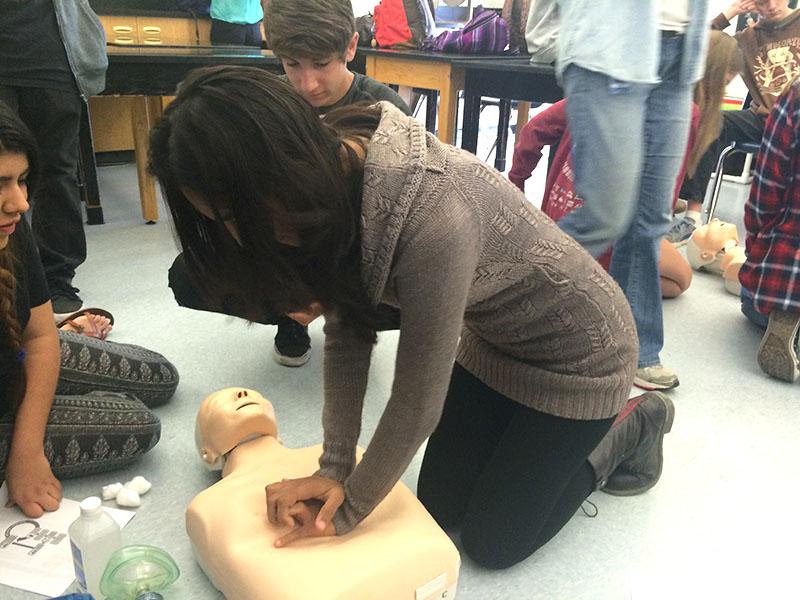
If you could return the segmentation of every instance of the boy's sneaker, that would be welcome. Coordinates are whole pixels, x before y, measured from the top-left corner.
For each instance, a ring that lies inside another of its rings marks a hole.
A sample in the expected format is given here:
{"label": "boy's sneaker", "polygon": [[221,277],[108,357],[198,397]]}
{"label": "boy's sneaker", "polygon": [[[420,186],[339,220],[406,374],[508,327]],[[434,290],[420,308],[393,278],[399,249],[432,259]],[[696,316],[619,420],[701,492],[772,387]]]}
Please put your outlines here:
{"label": "boy's sneaker", "polygon": [[686,211],[688,207],[688,201],[684,199],[679,198],[676,202],[673,208],[673,214],[677,215]]}
{"label": "boy's sneaker", "polygon": [[274,357],[277,362],[282,365],[292,367],[298,367],[307,363],[311,356],[310,341],[306,327],[289,318],[284,318],[279,321],[277,333],[274,340]]}
{"label": "boy's sneaker", "polygon": [[642,389],[650,391],[655,390],[666,390],[674,388],[678,386],[679,382],[678,378],[674,372],[660,364],[647,367],[637,368],[633,384]]}
{"label": "boy's sneaker", "polygon": [[684,216],[683,218],[675,221],[670,229],[664,237],[677,248],[686,244],[697,227],[697,224],[694,220]]}
{"label": "boy's sneaker", "polygon": [[51,286],[51,299],[53,312],[57,314],[71,314],[81,309],[83,302],[77,293],[80,290],[69,284],[62,284]]}
{"label": "boy's sneaker", "polygon": [[770,314],[768,326],[760,345],[758,353],[758,364],[764,372],[774,377],[791,382],[797,381],[800,376],[800,364],[798,364],[798,332],[800,328],[800,313],[792,313],[778,309],[774,309]]}

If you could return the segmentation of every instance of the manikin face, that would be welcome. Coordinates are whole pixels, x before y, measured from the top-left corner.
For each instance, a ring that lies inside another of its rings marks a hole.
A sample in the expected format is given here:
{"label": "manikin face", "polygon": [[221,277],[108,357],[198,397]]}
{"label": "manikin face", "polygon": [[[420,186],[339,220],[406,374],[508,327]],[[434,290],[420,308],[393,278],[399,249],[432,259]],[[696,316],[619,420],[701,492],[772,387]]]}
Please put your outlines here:
{"label": "manikin face", "polygon": [[346,63],[354,59],[359,34],[355,33],[344,54],[333,53],[323,58],[311,58],[283,56],[281,61],[286,74],[293,87],[298,91],[309,104],[316,108],[330,106],[336,103],[348,92],[354,76],[347,68]]}
{"label": "manikin face", "polygon": [[240,443],[251,437],[263,435],[277,437],[277,425],[274,410],[270,402],[257,392],[243,388],[226,388],[210,395],[201,403],[196,420],[196,443],[204,461],[211,465]]}
{"label": "manikin face", "polygon": [[763,19],[768,22],[776,21],[780,20],[789,15],[791,10],[788,6],[788,0],[755,0],[756,11],[760,14]]}
{"label": "manikin face", "polygon": [[27,179],[29,166],[27,158],[24,154],[14,153],[0,154],[0,249],[4,249],[8,244],[9,240],[22,216],[29,209]]}

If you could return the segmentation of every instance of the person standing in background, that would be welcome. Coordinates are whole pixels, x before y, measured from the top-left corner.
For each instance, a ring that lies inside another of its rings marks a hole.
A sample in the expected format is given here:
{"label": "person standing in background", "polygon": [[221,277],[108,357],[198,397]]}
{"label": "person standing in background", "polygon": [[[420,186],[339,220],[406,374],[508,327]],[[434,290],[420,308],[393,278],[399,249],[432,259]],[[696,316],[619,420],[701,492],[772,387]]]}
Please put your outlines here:
{"label": "person standing in background", "polygon": [[575,191],[586,203],[559,221],[559,226],[597,257],[615,243],[610,272],[625,292],[633,312],[640,341],[640,351],[635,383],[645,389],[672,389],[679,384],[676,374],[660,363],[660,352],[663,347],[663,321],[659,275],[660,240],[670,227],[671,201],[689,130],[693,85],[702,77],[707,41],[707,0],[644,0],[622,3],[605,0],[558,0],[563,26],[559,35],[556,68],[567,98],[567,114],[574,145]]}
{"label": "person standing in background", "polygon": [[0,100],[9,105],[32,131],[41,150],[42,180],[33,208],[32,227],[44,267],[54,311],[58,314],[71,313],[80,309],[83,303],[72,283],[76,269],[86,259],[86,242],[77,176],[79,156],[79,135],[82,112],[89,97],[104,90],[107,61],[103,28],[86,0],[0,0]]}
{"label": "person standing in background", "polygon": [[212,0],[210,8],[211,24],[211,41],[213,45],[229,45],[252,46],[260,47],[262,43],[261,22],[263,18],[262,4],[260,0]]}

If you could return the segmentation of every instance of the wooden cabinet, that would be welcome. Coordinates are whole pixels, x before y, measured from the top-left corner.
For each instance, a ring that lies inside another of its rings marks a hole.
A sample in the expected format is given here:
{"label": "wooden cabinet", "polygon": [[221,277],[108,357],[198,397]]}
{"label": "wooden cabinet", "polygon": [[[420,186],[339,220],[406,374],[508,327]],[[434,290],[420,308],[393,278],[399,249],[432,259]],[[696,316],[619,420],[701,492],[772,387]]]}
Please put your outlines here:
{"label": "wooden cabinet", "polygon": [[198,37],[194,19],[147,17],[137,17],[138,28],[140,43],[144,45],[197,45]]}
{"label": "wooden cabinet", "polygon": [[139,37],[137,17],[113,16],[101,16],[100,19],[105,31],[107,43],[132,45],[139,44]]}
{"label": "wooden cabinet", "polygon": [[[100,15],[100,20],[103,25],[108,43],[126,45],[210,45],[210,19],[203,19],[131,16],[112,16]],[[132,123],[132,113],[133,99],[128,97],[98,96],[90,98],[89,107],[95,148],[96,152],[125,151],[134,149],[134,141]]]}
{"label": "wooden cabinet", "polygon": [[196,20],[191,18],[105,16],[101,15],[100,20],[104,27],[108,43],[117,44],[146,45],[210,45],[210,20],[205,18]]}

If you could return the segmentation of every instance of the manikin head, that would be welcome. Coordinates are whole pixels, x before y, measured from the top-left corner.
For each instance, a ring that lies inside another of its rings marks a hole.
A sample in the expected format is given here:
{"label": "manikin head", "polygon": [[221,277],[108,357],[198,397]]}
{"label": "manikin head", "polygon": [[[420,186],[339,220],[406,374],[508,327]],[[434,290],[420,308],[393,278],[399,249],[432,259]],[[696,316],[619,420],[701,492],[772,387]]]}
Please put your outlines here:
{"label": "manikin head", "polygon": [[199,408],[196,420],[195,435],[196,446],[205,464],[212,470],[221,470],[224,464],[225,455],[241,443],[262,436],[277,437],[277,422],[272,404],[258,392],[243,388],[226,388],[213,393],[203,400]]}
{"label": "manikin head", "polygon": [[728,251],[739,244],[737,228],[735,224],[721,221],[715,218],[708,223],[696,229],[687,244],[687,258],[691,266],[695,269],[705,268],[712,270],[719,270],[719,263],[724,252]]}

